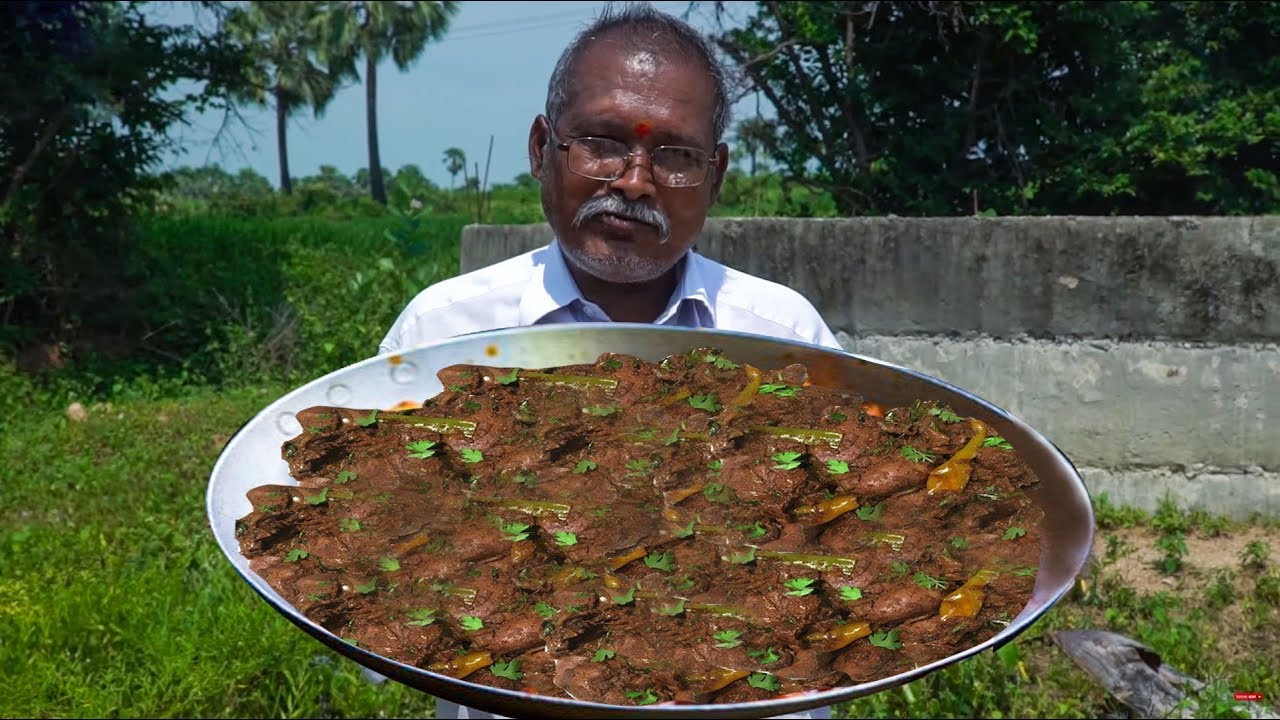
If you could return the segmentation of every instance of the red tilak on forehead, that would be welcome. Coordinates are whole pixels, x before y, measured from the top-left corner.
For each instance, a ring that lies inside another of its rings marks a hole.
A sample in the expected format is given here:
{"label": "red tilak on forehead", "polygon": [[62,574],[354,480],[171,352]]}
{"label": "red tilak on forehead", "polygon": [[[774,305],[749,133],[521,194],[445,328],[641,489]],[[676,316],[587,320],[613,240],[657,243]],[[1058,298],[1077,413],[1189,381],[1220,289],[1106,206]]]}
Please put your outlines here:
{"label": "red tilak on forehead", "polygon": [[647,121],[640,121],[635,124],[634,131],[638,138],[643,138],[652,132],[652,125]]}

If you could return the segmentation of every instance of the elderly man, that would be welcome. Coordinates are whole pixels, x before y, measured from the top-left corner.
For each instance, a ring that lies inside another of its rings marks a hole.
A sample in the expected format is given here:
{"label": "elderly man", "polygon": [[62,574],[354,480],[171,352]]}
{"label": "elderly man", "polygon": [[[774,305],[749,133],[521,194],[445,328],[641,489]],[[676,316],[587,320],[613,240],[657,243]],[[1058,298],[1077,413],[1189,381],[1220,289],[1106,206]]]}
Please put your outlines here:
{"label": "elderly man", "polygon": [[543,209],[555,237],[546,247],[428,287],[410,302],[381,342],[381,354],[438,339],[489,329],[563,322],[636,322],[689,327],[711,327],[790,339],[840,349],[838,342],[810,302],[790,288],[739,272],[692,252],[711,205],[717,200],[729,156],[722,140],[730,115],[724,70],[696,31],[680,20],[641,5],[601,16],[565,49],[550,79],[545,112],[533,121],[528,140],[531,174],[540,180]]}
{"label": "elderly man", "polygon": [[[680,20],[641,4],[616,12],[608,10],[576,38],[560,57],[549,82],[545,113],[533,121],[528,140],[531,172],[541,183],[542,205],[555,239],[543,248],[429,287],[411,301],[380,344],[380,353],[392,352],[429,341],[482,330],[550,323],[615,321],[718,328],[791,339],[839,349],[840,345],[809,301],[787,287],[744,274],[702,257],[691,250],[717,197],[729,157],[722,139],[730,116],[724,70],[696,30]],[[483,718],[495,716],[438,699],[436,717]],[[827,709],[789,717],[829,717]]]}

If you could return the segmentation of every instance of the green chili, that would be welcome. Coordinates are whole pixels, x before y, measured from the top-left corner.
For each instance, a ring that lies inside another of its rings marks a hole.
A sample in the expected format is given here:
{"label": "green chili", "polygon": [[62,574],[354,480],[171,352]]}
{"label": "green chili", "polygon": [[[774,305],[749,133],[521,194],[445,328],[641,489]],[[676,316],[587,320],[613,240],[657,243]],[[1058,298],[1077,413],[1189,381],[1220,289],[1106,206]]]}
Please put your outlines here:
{"label": "green chili", "polygon": [[769,426],[752,426],[751,431],[761,432],[811,445],[825,442],[833,449],[837,449],[843,437],[841,433],[826,430]]}
{"label": "green chili", "polygon": [[508,509],[539,517],[549,516],[553,515],[562,520],[566,519],[572,507],[567,504],[545,501],[525,500],[510,498],[501,498],[473,496],[472,500],[481,503],[495,505]]}
{"label": "green chili", "polygon": [[522,378],[559,385],[574,387],[578,389],[599,389],[612,390],[618,386],[618,380],[589,376],[578,376],[553,374],[530,371],[522,371],[518,374]]}
{"label": "green chili", "polygon": [[764,559],[772,559],[799,565],[820,571],[839,570],[846,573],[852,570],[856,563],[855,558],[777,551],[757,550],[756,557]]}
{"label": "green chili", "polygon": [[417,427],[425,427],[433,431],[442,433],[459,432],[469,438],[473,436],[477,426],[473,421],[449,418],[439,418],[411,415],[387,413],[379,413],[376,419],[380,422],[386,421],[395,422]]}

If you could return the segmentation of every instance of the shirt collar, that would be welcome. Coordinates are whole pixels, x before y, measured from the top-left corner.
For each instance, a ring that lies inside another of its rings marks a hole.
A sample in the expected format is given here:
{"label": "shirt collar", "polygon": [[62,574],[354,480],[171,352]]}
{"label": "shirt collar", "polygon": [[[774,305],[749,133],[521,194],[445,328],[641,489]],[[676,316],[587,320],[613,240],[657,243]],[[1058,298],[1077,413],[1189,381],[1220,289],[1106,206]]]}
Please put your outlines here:
{"label": "shirt collar", "polygon": [[[557,240],[553,240],[547,247],[535,254],[533,272],[521,298],[519,306],[519,323],[523,326],[531,325],[555,310],[577,302],[583,305],[592,304],[582,294],[570,272]],[[703,266],[703,258],[690,250],[678,265],[678,282],[665,310],[656,318],[655,323],[665,322],[677,313],[682,302],[687,300],[701,304],[714,324],[714,311],[707,285],[707,278]]]}

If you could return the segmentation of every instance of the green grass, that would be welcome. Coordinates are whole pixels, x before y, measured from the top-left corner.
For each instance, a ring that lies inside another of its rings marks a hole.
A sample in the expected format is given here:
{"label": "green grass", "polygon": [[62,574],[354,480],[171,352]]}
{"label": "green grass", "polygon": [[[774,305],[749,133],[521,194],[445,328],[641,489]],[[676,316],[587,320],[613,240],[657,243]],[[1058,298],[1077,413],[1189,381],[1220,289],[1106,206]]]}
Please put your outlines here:
{"label": "green grass", "polygon": [[0,660],[6,671],[5,689],[0,694],[0,716],[153,717],[254,717],[426,715],[433,705],[427,696],[394,683],[370,684],[356,666],[297,629],[260,599],[233,570],[214,542],[204,513],[204,492],[211,467],[226,437],[287,387],[277,386],[231,392],[193,391],[184,398],[127,400],[91,410],[88,422],[72,423],[56,407],[31,414],[0,440],[0,465],[6,469],[0,500]]}

